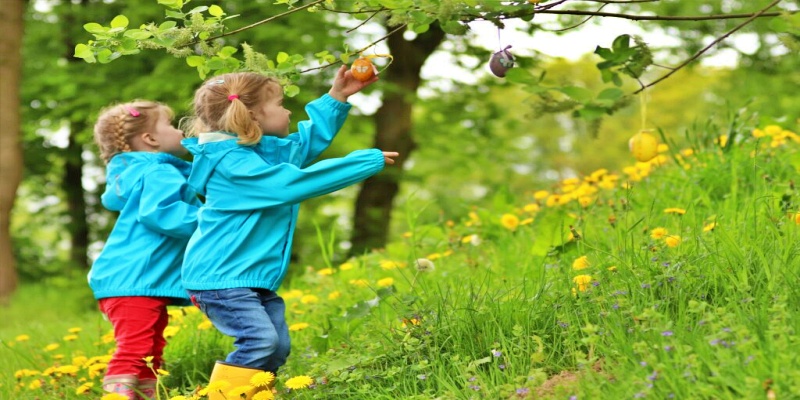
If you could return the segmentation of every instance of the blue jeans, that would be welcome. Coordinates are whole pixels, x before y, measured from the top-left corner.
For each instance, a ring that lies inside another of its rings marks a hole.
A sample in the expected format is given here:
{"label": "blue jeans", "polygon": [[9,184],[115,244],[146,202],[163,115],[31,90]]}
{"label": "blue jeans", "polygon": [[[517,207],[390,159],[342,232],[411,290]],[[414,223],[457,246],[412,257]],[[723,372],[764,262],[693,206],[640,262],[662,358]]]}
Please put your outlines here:
{"label": "blue jeans", "polygon": [[225,361],[231,364],[268,371],[275,373],[285,363],[290,351],[290,340],[288,328],[285,319],[285,304],[283,299],[274,292],[264,289],[242,288],[219,290],[197,291],[187,290],[193,301],[221,333],[235,338],[234,345],[236,349],[228,355]]}

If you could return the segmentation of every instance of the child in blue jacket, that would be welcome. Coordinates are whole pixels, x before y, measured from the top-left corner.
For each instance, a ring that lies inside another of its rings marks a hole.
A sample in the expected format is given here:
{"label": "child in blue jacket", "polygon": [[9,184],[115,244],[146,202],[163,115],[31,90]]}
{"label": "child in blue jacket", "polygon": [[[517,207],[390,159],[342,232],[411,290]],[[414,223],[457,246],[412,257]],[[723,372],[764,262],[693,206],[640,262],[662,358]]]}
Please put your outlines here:
{"label": "child in blue jacket", "polygon": [[[232,73],[211,78],[196,91],[194,103],[195,119],[190,137],[182,142],[194,156],[189,184],[206,199],[198,215],[198,227],[188,244],[182,270],[182,280],[192,299],[222,333],[235,338],[235,350],[215,365],[209,382],[226,380],[232,389],[248,384],[250,378],[260,371],[275,372],[285,363],[290,351],[290,342],[283,299],[276,294],[287,271],[300,202],[353,185],[381,171],[386,163],[392,164],[398,154],[375,149],[355,151],[344,157],[325,160],[311,164],[329,145],[343,124],[350,108],[347,98],[378,79],[360,82],[343,66],[339,71],[329,93],[305,106],[309,119],[298,124],[299,133],[289,134],[290,112],[283,107],[283,89],[274,79],[255,73]],[[209,399],[225,398],[223,393],[209,393]],[[248,399],[256,389],[246,394]]]}
{"label": "child in blue jacket", "polygon": [[[174,303],[188,304],[188,296],[180,282],[180,271],[186,244],[197,225],[196,213],[200,204],[195,193],[187,184],[190,168],[189,163],[177,157],[187,152],[180,143],[184,133],[171,125],[172,111],[166,106],[152,101],[138,100],[104,109],[94,127],[95,140],[99,147],[101,157],[106,163],[106,189],[100,200],[106,208],[120,214],[102,250],[89,272],[88,281],[101,310],[113,325],[117,348],[108,365],[103,384],[104,390],[125,395],[130,399],[154,398],[156,377],[153,371],[162,365],[162,353],[166,343],[163,333],[168,323],[167,305]],[[152,368],[145,362],[144,357],[152,357]]]}

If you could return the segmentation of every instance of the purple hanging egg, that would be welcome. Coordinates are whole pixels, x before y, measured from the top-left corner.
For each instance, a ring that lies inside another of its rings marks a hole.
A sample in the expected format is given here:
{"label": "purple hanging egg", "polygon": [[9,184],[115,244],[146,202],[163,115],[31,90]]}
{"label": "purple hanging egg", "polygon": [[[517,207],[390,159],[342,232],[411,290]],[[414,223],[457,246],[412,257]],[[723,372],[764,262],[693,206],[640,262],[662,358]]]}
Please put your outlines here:
{"label": "purple hanging egg", "polygon": [[503,49],[493,54],[490,61],[489,66],[492,73],[498,77],[505,77],[507,71],[514,66],[514,56],[507,50],[513,46],[509,45]]}

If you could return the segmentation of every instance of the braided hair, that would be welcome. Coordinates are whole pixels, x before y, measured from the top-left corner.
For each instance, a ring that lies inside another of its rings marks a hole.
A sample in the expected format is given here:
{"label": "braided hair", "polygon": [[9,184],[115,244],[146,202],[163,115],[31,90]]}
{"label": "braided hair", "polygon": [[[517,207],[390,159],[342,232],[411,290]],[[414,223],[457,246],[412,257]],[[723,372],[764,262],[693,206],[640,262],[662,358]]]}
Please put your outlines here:
{"label": "braided hair", "polygon": [[107,164],[115,154],[132,151],[131,144],[131,138],[154,128],[162,111],[170,118],[174,115],[172,111],[168,106],[157,102],[146,100],[135,100],[130,102],[110,106],[102,110],[94,126],[94,138],[99,148],[101,157]]}

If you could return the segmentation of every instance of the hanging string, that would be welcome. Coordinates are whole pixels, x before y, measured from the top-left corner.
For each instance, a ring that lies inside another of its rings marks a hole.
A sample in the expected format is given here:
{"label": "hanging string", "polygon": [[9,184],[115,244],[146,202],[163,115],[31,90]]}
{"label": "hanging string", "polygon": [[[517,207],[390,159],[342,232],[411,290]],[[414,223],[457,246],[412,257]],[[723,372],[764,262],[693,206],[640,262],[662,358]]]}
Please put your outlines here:
{"label": "hanging string", "polygon": [[640,131],[645,131],[646,129],[646,118],[647,110],[646,101],[645,90],[640,91],[640,101],[641,123],[641,127]]}
{"label": "hanging string", "polygon": [[501,30],[498,26],[497,30],[498,46],[499,51],[501,51],[503,50],[502,46],[501,35]]}

